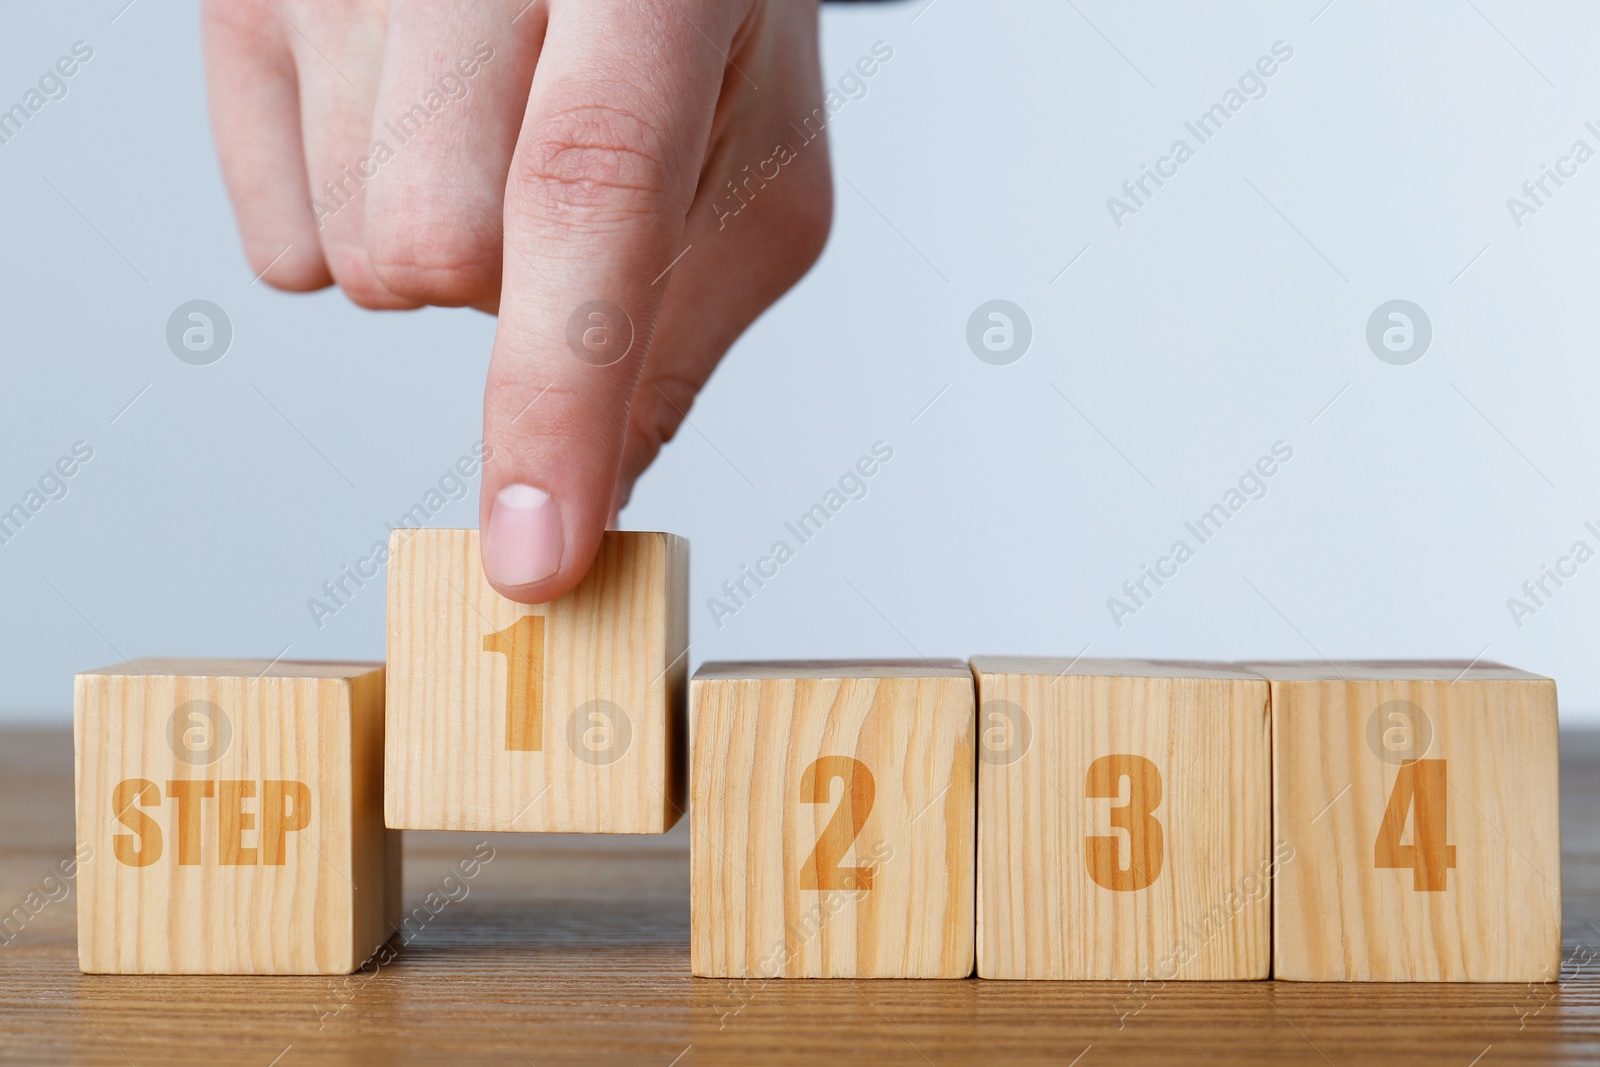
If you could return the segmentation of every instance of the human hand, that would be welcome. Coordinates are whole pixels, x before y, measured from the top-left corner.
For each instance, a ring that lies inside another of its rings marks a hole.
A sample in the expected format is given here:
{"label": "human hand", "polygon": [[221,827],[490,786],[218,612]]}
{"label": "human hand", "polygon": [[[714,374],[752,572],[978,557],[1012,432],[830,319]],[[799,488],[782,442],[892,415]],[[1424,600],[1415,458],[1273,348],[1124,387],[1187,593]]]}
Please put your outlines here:
{"label": "human hand", "polygon": [[269,285],[301,292],[336,283],[362,307],[474,306],[500,316],[487,382],[480,515],[486,576],[500,593],[525,603],[553,599],[578,584],[635,481],[678,427],[697,393],[739,333],[809,269],[825,243],[832,207],[814,0],[206,0],[204,26],[214,136],[250,264]]}

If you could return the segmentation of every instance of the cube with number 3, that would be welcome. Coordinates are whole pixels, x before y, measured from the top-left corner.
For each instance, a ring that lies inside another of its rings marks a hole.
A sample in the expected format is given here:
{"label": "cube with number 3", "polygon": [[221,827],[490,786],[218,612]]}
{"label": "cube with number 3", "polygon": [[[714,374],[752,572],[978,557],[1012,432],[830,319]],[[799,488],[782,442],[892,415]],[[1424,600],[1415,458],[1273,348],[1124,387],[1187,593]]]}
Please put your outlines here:
{"label": "cube with number 3", "polygon": [[1293,855],[1277,871],[1274,920],[1274,978],[1313,981],[1450,981],[1529,982],[1554,980],[1560,969],[1561,923],[1557,707],[1554,681],[1506,667],[1482,663],[1308,663],[1253,664],[1272,681],[1275,831]]}
{"label": "cube with number 3", "polygon": [[683,812],[686,767],[688,543],[665,532],[606,532],[589,573],[574,591],[548,604],[523,605],[500,596],[483,578],[477,530],[399,529],[392,536],[389,551],[388,689],[384,810],[388,826],[409,829],[630,833],[663,833]]}
{"label": "cube with number 3", "polygon": [[1232,666],[1190,663],[990,656],[971,661],[978,688],[978,973],[981,978],[1094,980],[1263,979],[1269,964],[1270,881],[1276,856],[1270,844],[1268,685],[1262,678]]}
{"label": "cube with number 3", "polygon": [[693,974],[705,977],[968,978],[974,955],[974,797],[973,684],[969,670],[958,662],[706,663],[692,681],[694,803],[691,819],[691,937]]}

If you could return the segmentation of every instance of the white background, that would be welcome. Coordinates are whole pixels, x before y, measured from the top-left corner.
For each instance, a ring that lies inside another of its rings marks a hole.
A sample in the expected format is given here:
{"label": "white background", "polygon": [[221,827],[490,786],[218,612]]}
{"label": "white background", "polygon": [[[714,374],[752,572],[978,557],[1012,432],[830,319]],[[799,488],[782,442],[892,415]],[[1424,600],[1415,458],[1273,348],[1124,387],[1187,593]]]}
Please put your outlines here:
{"label": "white background", "polygon": [[[1505,201],[1566,151],[1600,113],[1600,8],[1502,1],[1164,4],[916,2],[827,10],[823,73],[833,83],[881,39],[895,54],[831,123],[838,205],[834,237],[819,267],[740,341],[624,514],[625,527],[681,531],[693,540],[692,658],[949,655],[998,652],[1185,657],[1444,657],[1497,659],[1556,677],[1567,722],[1600,718],[1600,679],[1594,666],[1600,561],[1588,564],[1518,628],[1506,602],[1598,521],[1594,238],[1600,231],[1600,159],[1588,164],[1518,229]],[[0,7],[0,107],[10,106],[79,39],[95,56],[0,154],[0,510],[16,503],[77,440],[95,456],[0,554],[0,715],[66,721],[74,671],[136,655],[382,657],[385,604],[375,582],[318,630],[305,601],[358,557],[476,441],[493,320],[466,310],[381,315],[353,308],[336,291],[298,298],[250,284],[207,128],[194,4],[113,1]],[[895,456],[743,609],[716,627],[705,602],[881,439]],[[1120,230],[1105,203],[1280,40],[1294,58]],[[1120,629],[1105,604],[1280,439],[1294,459]],[[168,314],[194,297],[224,306],[236,332],[228,356],[209,368],[181,364],[164,343]],[[1032,348],[1009,367],[980,363],[964,340],[972,309],[995,297],[1017,302],[1032,318]],[[1435,338],[1420,362],[1391,367],[1367,349],[1365,323],[1378,304],[1399,297],[1426,309]],[[474,525],[476,487],[436,523]]]}

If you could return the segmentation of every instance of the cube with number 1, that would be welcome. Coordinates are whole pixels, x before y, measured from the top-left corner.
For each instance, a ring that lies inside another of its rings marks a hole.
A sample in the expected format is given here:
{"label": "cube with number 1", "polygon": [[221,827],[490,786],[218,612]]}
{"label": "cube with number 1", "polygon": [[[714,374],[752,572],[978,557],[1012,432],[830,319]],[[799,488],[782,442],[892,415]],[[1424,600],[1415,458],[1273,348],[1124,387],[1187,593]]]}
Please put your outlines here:
{"label": "cube with number 1", "polygon": [[483,578],[477,530],[401,529],[393,533],[389,553],[388,686],[384,809],[388,826],[409,829],[632,833],[663,833],[679,819],[685,802],[688,547],[685,539],[666,533],[606,532],[588,574],[572,592],[548,604],[524,605],[501,597]]}

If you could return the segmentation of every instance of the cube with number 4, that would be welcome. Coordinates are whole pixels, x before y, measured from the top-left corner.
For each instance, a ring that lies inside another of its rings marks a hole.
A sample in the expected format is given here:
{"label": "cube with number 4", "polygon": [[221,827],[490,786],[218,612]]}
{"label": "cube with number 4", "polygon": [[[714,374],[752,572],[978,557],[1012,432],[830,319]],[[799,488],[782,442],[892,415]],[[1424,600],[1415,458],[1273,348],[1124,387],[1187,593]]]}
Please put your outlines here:
{"label": "cube with number 4", "polygon": [[1275,890],[1274,977],[1310,981],[1548,981],[1560,968],[1561,922],[1557,709],[1554,681],[1510,668],[1485,663],[1281,663],[1252,665],[1272,681],[1275,831],[1292,854],[1279,865]]}
{"label": "cube with number 4", "polygon": [[524,605],[501,597],[483,578],[477,530],[401,529],[394,532],[389,550],[388,693],[384,800],[388,826],[409,829],[630,833],[663,833],[682,813],[686,747],[688,542],[665,532],[606,532],[587,577],[570,593],[548,604]]}
{"label": "cube with number 4", "polygon": [[691,874],[692,970],[698,977],[832,977],[966,978],[972,973],[974,946],[974,795],[973,684],[969,670],[958,662],[750,663],[705,664],[692,681],[693,716]]}

